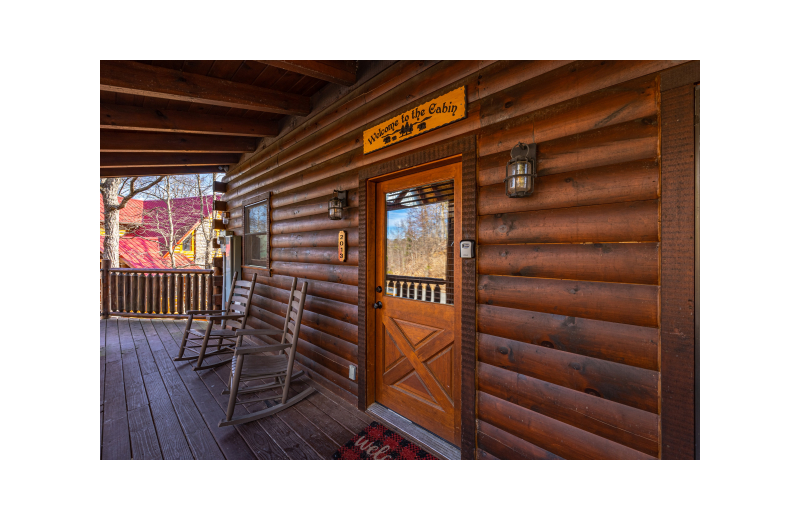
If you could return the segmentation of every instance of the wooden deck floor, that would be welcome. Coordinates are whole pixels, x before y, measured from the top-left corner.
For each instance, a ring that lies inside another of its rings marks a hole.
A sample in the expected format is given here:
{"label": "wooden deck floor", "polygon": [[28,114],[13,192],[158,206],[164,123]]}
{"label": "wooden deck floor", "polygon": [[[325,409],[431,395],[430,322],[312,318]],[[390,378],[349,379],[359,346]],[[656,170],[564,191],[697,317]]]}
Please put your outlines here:
{"label": "wooden deck floor", "polygon": [[[318,391],[297,405],[278,414],[248,424],[220,428],[216,425],[224,416],[228,396],[220,395],[230,374],[228,366],[195,373],[188,362],[172,362],[177,353],[185,322],[178,320],[111,318],[100,323],[101,369],[101,459],[330,459],[338,447],[373,420],[336,396]],[[306,380],[292,386],[299,392],[310,383]],[[267,405],[257,403],[248,405],[248,411],[258,410]],[[276,394],[271,391],[260,394],[266,399]]]}

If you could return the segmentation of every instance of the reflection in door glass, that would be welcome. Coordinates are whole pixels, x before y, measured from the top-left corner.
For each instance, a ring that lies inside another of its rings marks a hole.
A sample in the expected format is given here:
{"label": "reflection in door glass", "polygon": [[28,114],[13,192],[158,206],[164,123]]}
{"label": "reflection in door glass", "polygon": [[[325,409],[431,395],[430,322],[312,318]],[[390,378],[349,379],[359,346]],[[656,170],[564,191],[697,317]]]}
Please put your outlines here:
{"label": "reflection in door glass", "polygon": [[453,304],[453,219],[454,189],[453,180],[399,190],[386,195],[386,295],[436,303]]}

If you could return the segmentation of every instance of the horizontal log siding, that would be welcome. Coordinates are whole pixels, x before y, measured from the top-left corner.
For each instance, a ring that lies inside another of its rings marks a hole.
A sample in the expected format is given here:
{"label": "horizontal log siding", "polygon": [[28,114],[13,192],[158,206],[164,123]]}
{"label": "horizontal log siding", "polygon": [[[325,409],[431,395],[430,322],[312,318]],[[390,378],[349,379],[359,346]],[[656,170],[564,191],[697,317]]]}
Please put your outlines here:
{"label": "horizontal log siding", "polygon": [[[677,61],[399,62],[287,134],[232,168],[225,197],[231,214],[230,231],[242,233],[242,201],[271,191],[271,278],[260,269],[244,269],[246,279],[258,272],[253,321],[281,326],[292,275],[310,282],[297,359],[317,381],[354,404],[357,384],[347,378],[347,366],[355,361],[357,336],[358,226],[358,169],[464,134],[478,134],[478,392],[477,397],[478,455],[483,458],[658,458],[660,168],[658,141],[658,72],[683,62]],[[361,140],[363,129],[462,85],[467,87],[468,118],[365,156]],[[511,147],[519,141],[530,143],[534,137],[539,146],[539,170],[534,197],[507,199],[502,182]],[[327,220],[327,202],[334,189],[350,191],[343,221]],[[337,231],[347,231],[348,256],[344,264],[335,259]]]}

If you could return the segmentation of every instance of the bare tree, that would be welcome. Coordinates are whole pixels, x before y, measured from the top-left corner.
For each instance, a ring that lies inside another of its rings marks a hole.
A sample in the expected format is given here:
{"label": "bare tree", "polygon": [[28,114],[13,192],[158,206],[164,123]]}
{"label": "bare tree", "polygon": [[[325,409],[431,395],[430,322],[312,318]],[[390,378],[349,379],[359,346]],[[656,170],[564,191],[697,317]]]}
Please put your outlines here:
{"label": "bare tree", "polygon": [[401,216],[395,229],[390,231],[387,243],[387,265],[388,273],[403,276],[425,277],[445,279],[446,275],[448,239],[448,202],[443,202],[409,207],[399,212]]}
{"label": "bare tree", "polygon": [[160,236],[159,245],[162,254],[169,256],[171,268],[176,268],[175,249],[180,239],[198,224],[195,235],[194,265],[206,268],[212,264],[213,251],[211,244],[213,237],[213,228],[204,218],[211,213],[213,206],[212,198],[208,196],[212,193],[215,175],[198,175],[192,176],[169,176],[162,182],[155,185],[145,194],[145,198],[159,200],[162,204],[145,210],[148,230]]}
{"label": "bare tree", "polygon": [[[153,180],[138,178],[106,178],[100,180],[100,191],[103,198],[104,210],[104,244],[103,259],[111,260],[111,266],[115,268],[119,267],[119,213],[133,197],[148,190],[160,182],[165,176],[161,176]],[[128,192],[120,201],[119,197],[127,184]]]}
{"label": "bare tree", "polygon": [[[198,254],[202,251],[202,267],[207,269],[211,267],[214,253],[212,243],[214,236],[214,231],[212,226],[204,218],[206,212],[202,211],[205,208],[201,208],[201,225],[199,226],[200,234],[196,235],[197,238],[202,238],[202,248],[196,239],[195,264],[201,264]],[[216,173],[212,173],[211,179],[211,184],[205,183],[202,174],[196,174],[196,181],[197,195],[203,204],[207,203],[205,197],[209,192],[213,195],[213,182],[216,180]],[[208,203],[212,205],[206,213],[210,215],[213,210],[213,196]]]}
{"label": "bare tree", "polygon": [[193,186],[184,179],[178,176],[166,176],[163,182],[154,184],[147,193],[148,197],[162,201],[163,206],[157,206],[145,211],[145,216],[149,230],[154,232],[160,236],[159,246],[162,254],[168,254],[171,268],[176,268],[175,255],[175,249],[177,242],[197,220],[197,212],[175,211],[175,199],[193,197]]}

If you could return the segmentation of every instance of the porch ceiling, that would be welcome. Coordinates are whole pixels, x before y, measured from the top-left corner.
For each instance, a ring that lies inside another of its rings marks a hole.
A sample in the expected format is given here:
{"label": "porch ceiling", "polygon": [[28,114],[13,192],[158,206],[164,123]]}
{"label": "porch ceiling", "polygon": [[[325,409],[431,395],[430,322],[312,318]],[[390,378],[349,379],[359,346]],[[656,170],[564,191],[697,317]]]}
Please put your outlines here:
{"label": "porch ceiling", "polygon": [[254,152],[260,138],[278,135],[286,116],[307,116],[313,108],[311,96],[329,83],[349,86],[356,82],[357,61],[322,61],[276,60],[254,61],[228,60],[222,61],[101,61],[100,80],[101,177],[116,177],[211,173],[226,165],[236,164],[243,153]]}

